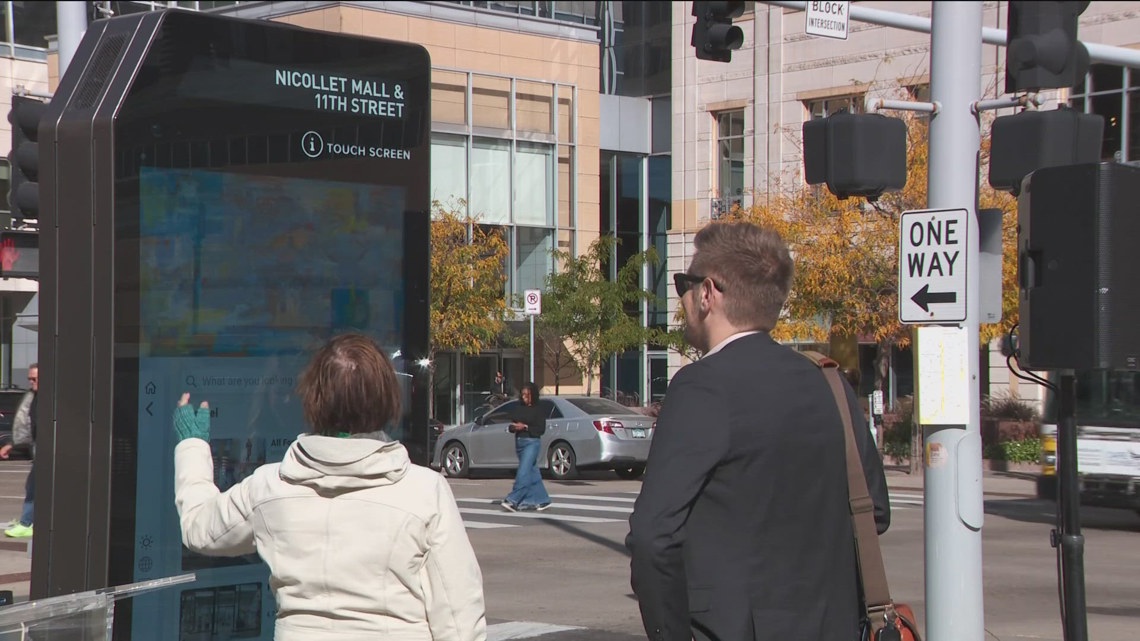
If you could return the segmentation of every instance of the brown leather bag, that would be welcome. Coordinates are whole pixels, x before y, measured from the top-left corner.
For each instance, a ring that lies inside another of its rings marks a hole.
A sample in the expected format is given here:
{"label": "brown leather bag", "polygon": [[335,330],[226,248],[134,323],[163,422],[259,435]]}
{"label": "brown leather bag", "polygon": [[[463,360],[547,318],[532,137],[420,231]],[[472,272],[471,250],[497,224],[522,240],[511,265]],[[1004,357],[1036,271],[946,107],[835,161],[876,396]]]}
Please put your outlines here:
{"label": "brown leather bag", "polygon": [[890,596],[873,513],[873,503],[870,497],[860,457],[854,439],[854,429],[846,394],[836,361],[815,352],[801,352],[821,369],[833,393],[843,424],[845,437],[850,511],[857,544],[857,558],[865,605],[860,634],[861,641],[922,641],[912,609],[907,605],[894,603]]}

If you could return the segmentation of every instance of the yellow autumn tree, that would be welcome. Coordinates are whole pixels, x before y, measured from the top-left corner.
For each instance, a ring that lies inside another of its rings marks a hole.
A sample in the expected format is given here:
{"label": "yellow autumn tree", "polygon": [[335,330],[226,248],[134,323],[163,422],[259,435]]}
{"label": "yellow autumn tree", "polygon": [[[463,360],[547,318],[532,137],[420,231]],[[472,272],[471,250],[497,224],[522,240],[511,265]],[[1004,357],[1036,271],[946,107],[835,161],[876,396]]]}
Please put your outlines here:
{"label": "yellow autumn tree", "polygon": [[[877,388],[886,374],[891,347],[906,347],[911,340],[910,328],[898,322],[898,219],[904,211],[926,208],[929,149],[927,118],[913,115],[905,119],[908,125],[907,182],[903,190],[885,194],[873,202],[860,198],[837,199],[826,187],[783,184],[765,194],[755,194],[752,207],[735,209],[724,218],[731,220],[749,220],[775,228],[782,235],[794,255],[796,270],[794,283],[783,318],[772,334],[777,339],[815,342],[872,341],[880,347],[875,380]],[[986,184],[980,189],[980,207],[1003,209],[1003,324],[983,327],[981,339],[988,342],[1017,321],[1016,268],[1016,201],[1007,194],[996,192]]]}
{"label": "yellow autumn tree", "polygon": [[[463,200],[449,206],[435,200],[432,205],[430,275],[430,325],[429,360],[434,363],[437,352],[452,351],[469,354],[480,352],[494,344],[504,332],[508,310],[505,292],[506,275],[504,265],[510,251],[502,228],[479,225],[477,219],[466,213],[466,206]],[[434,390],[434,367],[432,367],[429,388]]]}

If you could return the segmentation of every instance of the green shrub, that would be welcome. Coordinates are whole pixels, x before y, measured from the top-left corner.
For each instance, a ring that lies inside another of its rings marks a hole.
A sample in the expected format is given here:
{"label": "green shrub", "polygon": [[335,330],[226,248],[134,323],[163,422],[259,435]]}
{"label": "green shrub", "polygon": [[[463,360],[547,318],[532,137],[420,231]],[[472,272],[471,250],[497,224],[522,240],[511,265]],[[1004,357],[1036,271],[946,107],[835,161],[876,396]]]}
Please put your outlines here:
{"label": "green shrub", "polygon": [[987,446],[984,451],[984,459],[1007,461],[1013,463],[1038,463],[1041,449],[1041,443],[1039,438],[1034,437],[1016,441],[1007,441]]}

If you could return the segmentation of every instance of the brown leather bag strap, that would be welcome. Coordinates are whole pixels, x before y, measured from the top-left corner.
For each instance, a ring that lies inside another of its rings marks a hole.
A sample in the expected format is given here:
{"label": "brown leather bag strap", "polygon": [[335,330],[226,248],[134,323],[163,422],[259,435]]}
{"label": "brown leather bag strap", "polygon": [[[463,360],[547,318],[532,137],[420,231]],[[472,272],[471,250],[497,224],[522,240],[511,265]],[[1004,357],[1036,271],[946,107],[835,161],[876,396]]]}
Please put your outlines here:
{"label": "brown leather bag strap", "polygon": [[854,427],[846,394],[839,374],[837,362],[816,352],[806,351],[801,353],[811,360],[821,369],[831,389],[843,423],[845,440],[849,502],[856,539],[859,569],[868,610],[879,610],[892,605],[873,512],[874,506],[869,494],[865,475],[854,437]]}

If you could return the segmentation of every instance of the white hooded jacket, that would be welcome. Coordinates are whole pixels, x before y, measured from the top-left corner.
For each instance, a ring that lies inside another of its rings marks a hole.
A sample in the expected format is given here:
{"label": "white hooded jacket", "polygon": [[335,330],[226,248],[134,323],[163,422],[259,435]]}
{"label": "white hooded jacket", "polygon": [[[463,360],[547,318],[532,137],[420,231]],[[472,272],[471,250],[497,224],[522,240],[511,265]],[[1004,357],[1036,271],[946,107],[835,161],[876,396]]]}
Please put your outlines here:
{"label": "white hooded jacket", "polygon": [[411,463],[402,444],[377,438],[338,438],[304,434],[293,443],[280,464],[263,465],[241,483],[220,494],[213,482],[213,465],[209,444],[201,439],[185,439],[175,449],[175,495],[184,543],[192,550],[209,555],[232,556],[257,552],[271,569],[270,585],[277,603],[276,641],[479,641],[487,638],[481,573],[449,485],[439,474]]}

